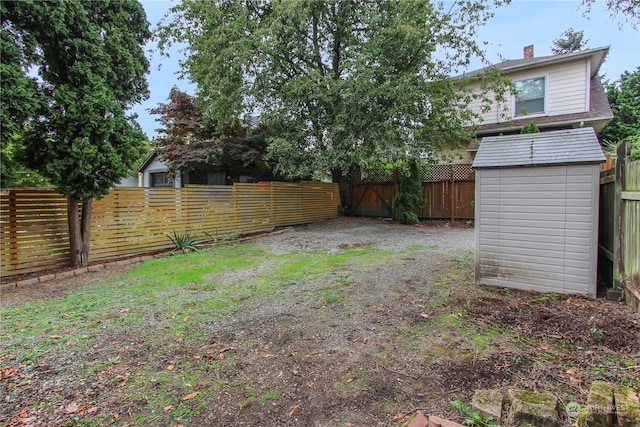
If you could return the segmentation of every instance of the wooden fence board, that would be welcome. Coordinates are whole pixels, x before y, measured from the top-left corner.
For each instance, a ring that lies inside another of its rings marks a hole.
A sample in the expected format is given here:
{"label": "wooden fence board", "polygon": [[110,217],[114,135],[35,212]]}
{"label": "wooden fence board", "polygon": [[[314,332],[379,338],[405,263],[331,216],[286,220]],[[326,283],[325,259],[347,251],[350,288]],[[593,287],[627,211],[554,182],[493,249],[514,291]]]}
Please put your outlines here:
{"label": "wooden fence board", "polygon": [[[336,217],[340,204],[338,186],[332,183],[274,183],[236,184],[232,186],[189,186],[181,189],[167,188],[118,188],[93,204],[90,256],[92,260],[106,260],[117,257],[170,248],[172,244],[167,236],[174,231],[183,232],[187,230],[201,240],[270,229]],[[0,195],[0,269],[2,277],[45,270],[68,265],[68,227],[66,215],[66,199],[47,189],[13,189],[7,194]]]}

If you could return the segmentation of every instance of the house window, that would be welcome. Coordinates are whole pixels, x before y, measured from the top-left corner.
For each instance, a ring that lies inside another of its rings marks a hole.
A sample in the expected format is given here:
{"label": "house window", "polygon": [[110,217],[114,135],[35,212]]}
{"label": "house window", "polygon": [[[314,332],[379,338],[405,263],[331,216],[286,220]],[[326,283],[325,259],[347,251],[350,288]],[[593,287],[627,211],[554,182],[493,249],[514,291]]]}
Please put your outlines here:
{"label": "house window", "polygon": [[168,181],[167,174],[166,172],[159,172],[157,173],[151,173],[150,176],[151,183],[150,184],[151,187],[170,187],[171,183]]}
{"label": "house window", "polygon": [[516,90],[515,113],[516,116],[523,116],[529,114],[545,113],[545,108],[546,80],[544,76],[539,78],[535,78],[517,81],[515,83]]}

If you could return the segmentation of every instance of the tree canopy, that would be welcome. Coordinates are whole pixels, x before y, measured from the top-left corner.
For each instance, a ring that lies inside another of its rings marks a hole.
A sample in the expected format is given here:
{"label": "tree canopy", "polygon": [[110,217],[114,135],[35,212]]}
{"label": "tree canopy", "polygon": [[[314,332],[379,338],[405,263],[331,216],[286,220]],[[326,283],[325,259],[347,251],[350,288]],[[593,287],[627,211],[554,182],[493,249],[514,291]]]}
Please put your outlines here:
{"label": "tree canopy", "polygon": [[551,48],[552,54],[561,54],[570,53],[586,49],[588,48],[589,39],[584,39],[584,30],[579,31],[569,27],[569,29],[565,30],[559,38],[554,40]]}
{"label": "tree canopy", "polygon": [[[606,5],[610,15],[613,18],[619,18],[624,21],[629,22],[633,29],[637,29],[640,22],[640,0],[606,0]],[[583,0],[582,4],[585,8],[585,13],[587,14],[591,12],[591,6],[598,0]]]}
{"label": "tree canopy", "polygon": [[640,135],[640,66],[633,72],[625,71],[618,80],[606,85],[606,92],[614,117],[610,123],[600,134],[601,140],[616,143],[630,137]]}
{"label": "tree canopy", "polygon": [[[266,166],[263,161],[266,150],[264,130],[260,125],[252,130],[248,124],[244,126],[236,120],[223,126],[222,135],[217,132],[217,123],[204,118],[198,98],[173,87],[170,92],[168,102],[160,104],[149,112],[159,116],[156,120],[163,126],[157,130],[160,136],[152,142],[161,159],[168,165],[169,178],[173,181],[180,171],[204,169],[212,170],[225,168],[238,173],[249,170],[253,172],[266,172]],[[271,176],[267,173],[263,176]]]}
{"label": "tree canopy", "polygon": [[[172,18],[159,28],[159,47],[166,50],[172,43],[183,42],[188,45],[188,53],[182,62],[185,74],[197,84],[204,115],[219,124],[244,115],[259,115],[270,131],[268,156],[280,173],[297,176],[322,175],[329,171],[345,174],[354,167],[387,163],[409,155],[430,154],[445,146],[457,144],[467,136],[462,129],[475,118],[467,106],[475,96],[466,89],[467,78],[451,78],[465,69],[473,57],[484,57],[482,45],[477,39],[476,29],[492,16],[492,1],[458,1],[446,10],[443,4],[420,1],[317,0],[273,2],[257,0],[241,2],[230,0],[184,0],[172,8]],[[476,78],[486,85],[497,80],[495,74],[486,73]]]}
{"label": "tree canopy", "polygon": [[[69,220],[73,262],[86,263],[88,255],[88,226],[92,198],[102,196],[132,169],[143,151],[146,138],[133,118],[126,115],[127,108],[149,96],[145,75],[149,66],[142,47],[150,37],[149,25],[142,7],[136,0],[93,1],[63,0],[52,2],[25,0],[17,2],[2,2],[2,104],[3,142],[8,136],[22,147],[22,162],[47,178],[58,192],[68,197],[70,213]],[[82,227],[78,223],[77,202],[83,202]]]}

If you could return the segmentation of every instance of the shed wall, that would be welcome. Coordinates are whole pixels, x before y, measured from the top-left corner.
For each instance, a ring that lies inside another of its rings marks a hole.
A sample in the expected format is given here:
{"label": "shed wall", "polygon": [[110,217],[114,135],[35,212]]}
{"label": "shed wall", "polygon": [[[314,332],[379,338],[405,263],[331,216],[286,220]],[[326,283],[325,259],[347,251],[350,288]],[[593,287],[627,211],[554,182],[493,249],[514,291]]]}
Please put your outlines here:
{"label": "shed wall", "polygon": [[565,165],[557,166],[476,170],[476,198],[475,213],[476,223],[475,274],[476,282],[489,285],[547,292],[577,293],[596,295],[596,273],[599,169],[597,165]]}

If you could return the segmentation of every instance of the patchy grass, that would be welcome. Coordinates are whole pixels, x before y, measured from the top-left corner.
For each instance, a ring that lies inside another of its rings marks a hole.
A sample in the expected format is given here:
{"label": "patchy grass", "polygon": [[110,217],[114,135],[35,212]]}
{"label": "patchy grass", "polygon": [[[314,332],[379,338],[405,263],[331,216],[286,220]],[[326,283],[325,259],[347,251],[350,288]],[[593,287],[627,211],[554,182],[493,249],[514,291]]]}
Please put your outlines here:
{"label": "patchy grass", "polygon": [[603,301],[471,286],[473,254],[467,249],[447,249],[452,243],[432,243],[428,233],[394,251],[363,242],[387,230],[389,238],[400,239],[405,229],[419,234],[420,228],[391,227],[382,229],[368,230],[364,238],[334,242],[318,227],[302,227],[295,233],[308,233],[308,243],[326,239],[326,249],[292,249],[284,253],[256,244],[232,244],[149,261],[103,281],[71,289],[67,294],[15,305],[1,310],[0,355],[1,425],[19,424],[22,420],[35,425],[128,425],[132,426],[199,425],[396,425],[395,415],[410,408],[428,408],[431,412],[452,418],[458,416],[448,402],[457,399],[467,402],[475,388],[518,387],[553,391],[564,401],[584,402],[589,383],[595,378],[640,387],[637,375],[639,325],[624,306]]}

